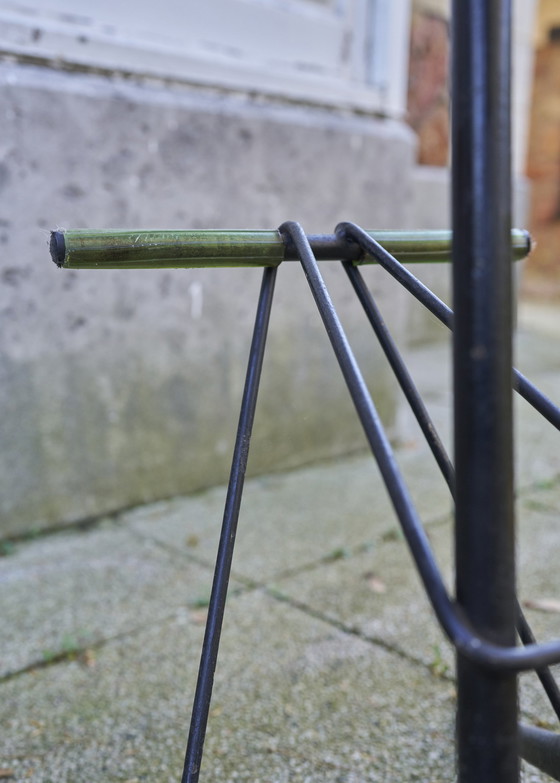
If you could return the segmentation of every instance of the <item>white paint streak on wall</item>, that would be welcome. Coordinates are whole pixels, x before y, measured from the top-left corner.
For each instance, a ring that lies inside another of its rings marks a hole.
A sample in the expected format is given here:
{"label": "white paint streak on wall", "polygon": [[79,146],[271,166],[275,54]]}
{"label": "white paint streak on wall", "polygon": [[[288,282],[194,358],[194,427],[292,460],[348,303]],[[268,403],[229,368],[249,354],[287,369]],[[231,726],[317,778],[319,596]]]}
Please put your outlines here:
{"label": "white paint streak on wall", "polygon": [[190,307],[190,315],[193,320],[199,320],[202,315],[203,309],[203,285],[198,281],[194,281],[189,285]]}

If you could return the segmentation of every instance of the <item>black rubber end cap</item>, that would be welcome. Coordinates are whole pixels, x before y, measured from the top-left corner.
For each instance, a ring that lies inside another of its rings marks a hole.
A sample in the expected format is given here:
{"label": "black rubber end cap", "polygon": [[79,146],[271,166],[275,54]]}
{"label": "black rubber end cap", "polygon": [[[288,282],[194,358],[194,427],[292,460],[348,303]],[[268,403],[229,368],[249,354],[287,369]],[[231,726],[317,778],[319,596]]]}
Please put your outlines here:
{"label": "black rubber end cap", "polygon": [[64,234],[59,231],[52,231],[50,241],[50,253],[53,261],[58,267],[62,267],[64,263],[66,251],[65,245]]}

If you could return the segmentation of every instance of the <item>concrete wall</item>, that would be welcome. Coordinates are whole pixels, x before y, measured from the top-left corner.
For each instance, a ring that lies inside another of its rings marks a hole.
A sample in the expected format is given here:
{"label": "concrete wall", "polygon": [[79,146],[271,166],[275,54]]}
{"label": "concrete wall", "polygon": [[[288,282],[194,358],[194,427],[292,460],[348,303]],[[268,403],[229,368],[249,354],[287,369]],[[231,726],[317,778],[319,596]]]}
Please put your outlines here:
{"label": "concrete wall", "polygon": [[[78,272],[57,270],[48,257],[50,228],[273,228],[287,219],[299,219],[308,232],[331,232],[338,221],[349,218],[369,228],[440,227],[447,224],[447,172],[416,167],[417,138],[398,117],[381,119],[355,105],[319,107],[290,94],[242,92],[216,84],[212,89],[141,73],[57,57],[58,30],[36,31],[18,17],[11,58],[0,64],[0,192],[0,437],[0,538],[81,520],[145,501],[192,491],[227,479],[260,277],[259,270]],[[366,445],[301,270],[295,262],[280,269],[249,472],[254,473],[284,468],[362,448]],[[383,417],[391,428],[397,399],[394,383],[340,268],[325,264],[325,274]],[[370,268],[364,272],[387,320],[404,343],[444,334],[382,271]],[[417,270],[440,293],[448,298],[448,268]],[[392,36],[404,52],[402,21]],[[84,51],[89,41],[74,31],[74,45]]]}
{"label": "concrete wall", "polygon": [[[225,479],[229,465],[260,276],[259,270],[79,272],[56,269],[47,255],[48,230],[53,227],[274,227],[286,219],[299,219],[308,231],[332,231],[338,220],[351,218],[370,227],[407,227],[413,223],[414,136],[403,124],[197,91],[146,85],[8,63],[0,67],[0,105],[2,109],[0,307],[0,535],[11,535],[82,519],[155,498],[191,491]],[[365,443],[300,268],[286,264],[280,271],[250,471],[277,469],[363,447]],[[391,422],[395,402],[392,383],[340,269],[325,270],[385,419]],[[398,331],[405,327],[405,299],[379,270],[369,269],[366,275]]]}

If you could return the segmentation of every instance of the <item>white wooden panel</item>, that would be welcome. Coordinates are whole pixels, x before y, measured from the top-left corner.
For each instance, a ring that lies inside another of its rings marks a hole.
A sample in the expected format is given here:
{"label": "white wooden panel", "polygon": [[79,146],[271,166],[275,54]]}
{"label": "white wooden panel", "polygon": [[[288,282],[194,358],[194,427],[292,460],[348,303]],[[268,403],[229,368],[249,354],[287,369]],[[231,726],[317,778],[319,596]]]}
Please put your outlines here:
{"label": "white wooden panel", "polygon": [[[409,0],[284,0],[160,0],[156,3],[143,0],[29,0],[32,5],[6,0],[0,0],[0,47],[5,51],[99,67],[231,88],[277,94],[296,99],[395,114],[403,113],[405,103],[394,98],[403,91],[392,84],[403,70],[402,63],[395,65],[395,57],[406,57],[408,42],[407,18],[397,9],[408,8]],[[373,61],[366,45],[371,32],[370,4],[384,2],[389,10],[379,15],[374,45],[391,52],[391,63],[384,69],[382,78],[370,78],[383,66],[384,56]]]}

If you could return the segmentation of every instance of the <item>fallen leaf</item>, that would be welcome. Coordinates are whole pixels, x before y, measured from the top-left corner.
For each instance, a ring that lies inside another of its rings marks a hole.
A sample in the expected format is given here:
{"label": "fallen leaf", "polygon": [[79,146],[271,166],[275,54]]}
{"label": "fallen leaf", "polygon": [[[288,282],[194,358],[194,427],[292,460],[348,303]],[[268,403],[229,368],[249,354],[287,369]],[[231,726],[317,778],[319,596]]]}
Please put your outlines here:
{"label": "fallen leaf", "polygon": [[208,612],[206,611],[192,611],[190,614],[190,619],[193,624],[198,625],[204,625],[206,624]]}
{"label": "fallen leaf", "polygon": [[366,580],[368,586],[374,593],[379,594],[383,594],[387,592],[387,588],[384,582],[373,573],[367,573],[363,576]]}
{"label": "fallen leaf", "polygon": [[411,439],[409,440],[399,440],[398,445],[399,449],[408,450],[413,450],[417,448],[419,444],[418,440]]}
{"label": "fallen leaf", "polygon": [[537,718],[533,719],[534,723],[537,727],[545,729],[550,731],[554,731],[556,727],[554,723],[541,719]]}
{"label": "fallen leaf", "polygon": [[194,535],[189,535],[186,539],[186,545],[191,548],[197,547],[200,541],[199,537],[198,536],[193,534]]}
{"label": "fallen leaf", "polygon": [[96,659],[95,652],[90,649],[85,649],[81,655],[79,656],[79,660],[82,665],[88,668],[93,668],[96,664]]}
{"label": "fallen leaf", "polygon": [[528,599],[523,601],[523,606],[527,608],[550,613],[560,613],[560,599],[546,599]]}

